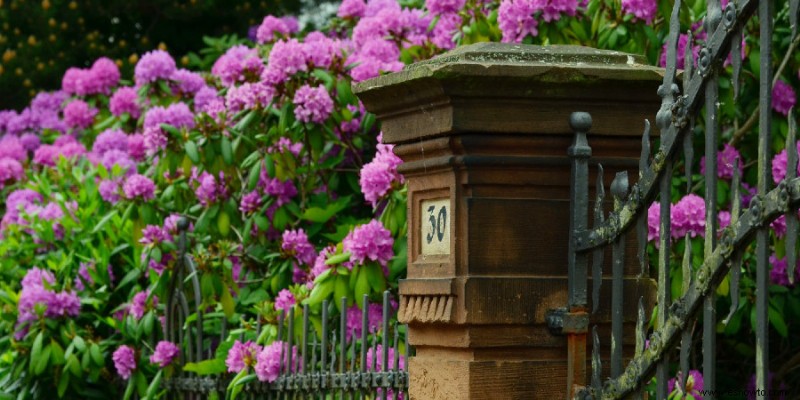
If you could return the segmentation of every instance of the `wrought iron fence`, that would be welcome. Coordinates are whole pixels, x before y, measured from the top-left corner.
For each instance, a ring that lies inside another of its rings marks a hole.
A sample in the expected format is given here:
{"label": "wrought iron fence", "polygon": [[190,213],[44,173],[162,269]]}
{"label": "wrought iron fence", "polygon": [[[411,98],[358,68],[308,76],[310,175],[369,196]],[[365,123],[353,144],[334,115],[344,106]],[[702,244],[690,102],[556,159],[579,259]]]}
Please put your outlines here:
{"label": "wrought iron fence", "polygon": [[[797,210],[800,205],[800,179],[796,175],[797,155],[794,110],[789,113],[789,131],[786,145],[788,160],[786,177],[772,189],[770,183],[771,109],[773,78],[771,54],[774,10],[772,1],[732,0],[723,8],[718,0],[708,0],[705,27],[708,37],[693,66],[692,43],[687,44],[681,89],[678,84],[676,62],[681,0],[676,0],[672,11],[667,47],[667,68],[658,93],[662,98],[662,105],[656,116],[656,124],[660,131],[660,146],[651,158],[649,122],[644,127],[638,182],[629,189],[627,173],[619,173],[612,182],[613,211],[606,217],[602,207],[605,197],[601,166],[597,182],[593,227],[589,227],[589,180],[588,165],[591,152],[586,135],[591,126],[591,116],[585,113],[573,113],[570,122],[576,136],[568,154],[572,159],[571,224],[569,248],[569,306],[558,322],[563,332],[569,335],[569,392],[576,398],[616,399],[631,396],[642,399],[644,386],[654,375],[657,381],[656,398],[667,399],[670,361],[673,352],[677,352],[679,368],[684,374],[678,384],[684,390],[688,374],[694,321],[702,321],[702,365],[705,390],[716,390],[716,290],[726,276],[730,277],[731,308],[723,322],[727,323],[738,307],[742,254],[755,237],[756,244],[755,341],[756,388],[767,388],[769,357],[768,313],[769,291],[768,229],[771,222],[785,214],[787,229],[786,243],[789,279],[793,280],[798,223]],[[742,28],[757,11],[760,29],[759,61],[758,174],[757,193],[746,210],[742,210],[739,168],[734,166],[731,224],[718,235],[717,184],[718,103],[719,72],[728,55],[732,54],[734,90],[738,92]],[[672,300],[670,271],[671,185],[675,166],[683,156],[688,191],[692,186],[692,131],[702,109],[705,114],[705,234],[702,266],[692,266],[688,234],[682,265],[682,296]],[[623,366],[623,268],[625,257],[625,234],[634,231],[638,242],[637,255],[641,268],[640,277],[650,276],[646,248],[648,225],[647,205],[658,199],[660,211],[657,275],[657,318],[654,330],[648,337],[645,308],[640,298],[634,352],[628,364]],[[598,307],[604,255],[606,246],[611,246],[612,315],[610,345],[610,376],[604,377],[597,326],[591,327],[591,377],[588,387],[581,386],[586,380],[587,337],[590,315]],[[798,0],[790,0],[790,14],[793,36],[797,36]],[[588,309],[588,266],[590,257],[592,261],[592,310]]]}
{"label": "wrought iron fence", "polygon": [[[341,298],[338,316],[331,314],[332,304],[324,300],[317,324],[311,323],[313,316],[307,304],[296,319],[294,308],[280,315],[274,340],[282,342],[277,377],[273,382],[263,382],[253,379],[246,379],[237,398],[250,399],[260,398],[273,399],[400,399],[408,397],[408,375],[406,371],[409,349],[406,325],[391,323],[391,294],[387,290],[383,296],[381,324],[377,331],[371,331],[367,307],[368,297],[364,295],[360,338],[348,330],[347,311],[347,298]],[[202,376],[182,369],[187,364],[213,359],[217,345],[229,338],[227,320],[223,317],[219,335],[212,338],[205,335],[204,314],[197,270],[191,255],[187,251],[187,238],[188,220],[179,221],[180,238],[177,262],[169,283],[164,337],[181,348],[179,373],[163,381],[162,386],[167,392],[167,398],[189,400],[225,397],[234,374]],[[259,319],[256,330],[257,336],[261,337],[264,327]]]}

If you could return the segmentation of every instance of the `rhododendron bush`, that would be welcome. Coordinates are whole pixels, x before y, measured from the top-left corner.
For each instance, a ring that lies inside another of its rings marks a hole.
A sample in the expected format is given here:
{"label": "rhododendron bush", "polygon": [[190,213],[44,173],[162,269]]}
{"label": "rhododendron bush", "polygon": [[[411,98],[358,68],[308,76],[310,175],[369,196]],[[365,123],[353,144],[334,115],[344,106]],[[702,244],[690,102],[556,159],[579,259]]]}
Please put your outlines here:
{"label": "rhododendron bush", "polygon": [[[317,324],[323,301],[348,297],[346,308],[331,300],[330,312],[346,314],[348,337],[361,335],[361,310],[367,309],[370,334],[380,335],[381,292],[395,290],[406,268],[406,201],[404,180],[392,145],[384,143],[374,116],[367,112],[352,92],[350,84],[403,68],[405,64],[433,57],[458,45],[481,41],[584,44],[645,54],[652,63],[660,62],[665,35],[664,12],[671,4],[646,0],[502,0],[429,0],[412,5],[390,0],[344,0],[328,28],[319,32],[302,32],[295,18],[266,16],[255,31],[254,42],[233,43],[203,72],[179,68],[171,54],[158,49],[142,54],[131,76],[122,76],[114,63],[102,57],[87,68],[72,68],[64,72],[61,91],[42,92],[22,111],[0,111],[1,274],[0,300],[5,308],[0,324],[0,392],[24,398],[108,398],[114,395],[156,396],[159,382],[181,369],[274,382],[285,346],[275,335],[279,313],[308,304]],[[180,228],[186,223],[189,255],[197,267],[207,337],[219,337],[223,319],[228,322],[228,340],[206,343],[216,355],[209,363],[180,365],[182,347],[162,337],[168,283],[177,265]],[[740,127],[756,106],[757,65],[746,65],[741,99],[734,103],[728,75],[724,73],[721,109],[725,144],[719,154],[720,204],[727,204],[736,159],[747,191],[755,181],[753,129]],[[777,317],[769,318],[788,349],[798,350],[797,330],[788,329],[789,320],[800,318],[800,292],[787,279],[780,221],[775,223],[773,270]],[[696,258],[701,256],[704,211],[702,178],[696,173],[691,193],[675,195],[672,233],[677,240],[689,234]],[[786,116],[795,101],[797,61],[790,58],[775,87],[776,137],[786,134]],[[745,301],[730,324],[719,327],[733,351],[749,355],[750,301]],[[702,42],[703,2],[691,3],[682,25]],[[785,176],[787,159],[780,140],[775,141],[774,179]],[[650,241],[658,237],[658,207],[650,208]],[[731,376],[750,374],[747,365],[730,366]],[[789,43],[776,37],[776,52],[782,56]],[[676,193],[685,193],[686,179],[675,177]],[[730,209],[720,213],[720,227],[730,222]],[[702,132],[697,128],[695,146],[702,150]],[[676,249],[675,274],[679,273],[680,244]],[[744,51],[756,52],[748,35]],[[743,286],[753,286],[746,272]],[[686,36],[680,54],[691,44]]]}

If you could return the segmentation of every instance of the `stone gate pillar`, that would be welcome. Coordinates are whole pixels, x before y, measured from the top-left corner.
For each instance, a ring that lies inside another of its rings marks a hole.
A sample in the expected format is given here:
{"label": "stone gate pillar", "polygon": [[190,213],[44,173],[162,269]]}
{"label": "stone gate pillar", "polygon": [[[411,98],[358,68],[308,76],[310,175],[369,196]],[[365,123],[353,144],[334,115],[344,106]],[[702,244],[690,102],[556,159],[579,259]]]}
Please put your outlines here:
{"label": "stone gate pillar", "polygon": [[[661,69],[645,66],[643,58],[622,53],[570,46],[537,46],[484,43],[465,46],[428,61],[412,64],[406,70],[356,84],[354,90],[367,108],[381,120],[384,141],[396,144],[395,153],[404,160],[401,170],[408,182],[408,279],[400,282],[401,304],[398,319],[409,324],[409,339],[417,354],[409,361],[411,399],[562,399],[566,397],[567,353],[566,338],[549,333],[545,319],[546,310],[567,305],[567,259],[569,216],[570,167],[567,151],[573,138],[568,119],[574,110],[592,113],[594,124],[588,136],[593,153],[589,164],[603,163],[609,183],[617,170],[627,169],[635,180],[645,117],[652,121],[661,101],[655,91],[662,80]],[[626,313],[634,322],[638,297],[653,287],[635,277],[639,266],[631,261],[626,272]],[[609,309],[592,318],[608,319]]]}

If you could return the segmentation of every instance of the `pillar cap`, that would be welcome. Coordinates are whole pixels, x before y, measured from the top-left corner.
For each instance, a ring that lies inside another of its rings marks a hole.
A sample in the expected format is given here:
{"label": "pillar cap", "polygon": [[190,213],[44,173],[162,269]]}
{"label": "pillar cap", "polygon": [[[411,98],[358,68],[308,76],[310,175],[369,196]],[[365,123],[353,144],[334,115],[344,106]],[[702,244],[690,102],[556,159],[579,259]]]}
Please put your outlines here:
{"label": "pillar cap", "polygon": [[[542,111],[544,106],[574,102],[577,111],[586,103],[613,103],[647,104],[648,109],[661,102],[655,90],[663,80],[663,69],[646,65],[644,57],[615,51],[601,50],[578,46],[541,46],[503,43],[478,43],[460,47],[432,59],[409,65],[402,71],[373,78],[353,85],[353,89],[367,109],[384,122],[384,139],[391,143],[400,143],[453,132],[487,132],[484,121],[489,117],[506,122],[492,125],[503,132],[526,133],[532,128],[530,117],[520,110],[532,104]],[[476,104],[486,105],[497,104],[497,109],[488,111],[489,115],[481,116],[475,113]],[[428,115],[426,124],[407,124],[408,118],[420,114]],[[568,131],[568,114],[556,116],[562,120],[557,133]],[[604,128],[602,124],[597,127],[602,135]],[[608,129],[609,134],[620,129]],[[506,103],[512,107],[500,107]],[[597,111],[590,108],[584,111]]]}

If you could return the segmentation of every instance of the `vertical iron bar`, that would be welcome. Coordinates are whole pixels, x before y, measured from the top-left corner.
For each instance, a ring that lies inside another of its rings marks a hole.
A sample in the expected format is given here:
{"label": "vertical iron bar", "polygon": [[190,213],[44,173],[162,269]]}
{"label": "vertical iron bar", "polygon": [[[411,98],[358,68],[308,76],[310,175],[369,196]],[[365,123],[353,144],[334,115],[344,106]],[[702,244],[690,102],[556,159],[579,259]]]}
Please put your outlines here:
{"label": "vertical iron bar", "polygon": [[[760,94],[758,157],[758,195],[762,200],[769,188],[771,131],[772,79],[772,58],[771,54],[772,44],[773,1],[759,1],[760,43]],[[769,282],[768,257],[769,234],[766,227],[761,227],[757,233],[756,263],[757,265],[756,282],[756,388],[766,389],[768,384],[769,353],[768,338],[768,286]],[[766,396],[757,396],[758,399]]]}
{"label": "vertical iron bar", "polygon": [[[797,261],[796,252],[798,219],[797,214],[797,210],[790,209],[785,217],[786,227],[786,233],[785,248],[786,254],[788,279],[790,284],[794,284]],[[789,130],[786,143],[787,161],[786,174],[785,181],[790,181],[797,177],[797,168],[798,158],[796,137],[797,133],[797,129],[795,113],[795,108],[791,106],[788,116]]]}
{"label": "vertical iron bar", "polygon": [[[361,342],[361,358],[360,356],[361,365],[362,379],[367,371],[367,353],[368,347],[367,343],[368,335],[368,295],[364,293],[362,303],[362,319]],[[364,398],[364,394],[363,390],[359,390],[360,398]]]}
{"label": "vertical iron bar", "polygon": [[[623,325],[623,275],[625,251],[625,236],[620,234],[613,243],[612,252],[612,325],[611,352],[611,379],[616,378],[622,373]],[[614,208],[615,216],[622,209],[624,197],[628,191],[628,180],[627,171],[622,171],[617,173],[611,186],[611,190],[614,201]]]}
{"label": "vertical iron bar", "polygon": [[328,391],[327,392],[328,384],[327,373],[328,371],[327,366],[328,356],[327,358],[328,338],[328,300],[323,300],[322,307],[321,349],[320,381],[322,389],[320,395],[320,400],[324,400],[326,398]]}
{"label": "vertical iron bar", "polygon": [[394,382],[392,382],[393,389],[393,400],[398,400],[398,395],[400,391],[399,387],[396,383],[399,375],[399,334],[396,323],[395,324],[393,346],[394,351],[393,362],[393,372]]}
{"label": "vertical iron bar", "polygon": [[[576,251],[576,232],[586,230],[588,221],[588,160],[591,154],[586,135],[591,127],[592,121],[590,114],[583,112],[573,112],[570,117],[570,126],[575,134],[573,143],[568,150],[568,155],[571,159],[570,214],[570,226],[568,242],[568,272],[569,312],[586,312],[587,296],[587,265],[588,260],[586,252],[580,253]],[[570,333],[568,339],[568,359],[567,392],[572,398],[575,386],[584,386],[586,381],[586,333]]]}
{"label": "vertical iron bar", "polygon": [[[593,284],[592,295],[592,313],[596,313],[599,307],[600,299],[600,291],[602,283],[602,279],[603,275],[602,270],[604,259],[604,246],[599,246],[593,251],[592,258],[592,280]],[[604,218],[604,211],[603,206],[605,194],[603,176],[603,168],[601,164],[598,164],[598,174],[596,184],[596,197],[594,209],[594,227],[602,225]],[[646,225],[645,230],[646,233]]]}
{"label": "vertical iron bar", "polygon": [[[731,305],[729,312],[723,323],[727,325],[735,312],[739,309],[739,285],[741,272],[742,252],[739,250],[735,250],[731,258],[730,282],[729,282]],[[742,205],[741,190],[741,179],[739,169],[739,158],[734,160],[733,170],[732,191],[732,201],[730,225],[735,226],[738,222],[741,212]]]}
{"label": "vertical iron bar", "polygon": [[592,326],[592,338],[593,342],[592,347],[592,372],[591,385],[595,393],[595,398],[600,398],[602,395],[602,362],[600,358],[600,345],[599,336],[597,330],[597,325]]}
{"label": "vertical iron bar", "polygon": [[[648,275],[648,262],[646,254],[648,225],[647,222],[647,212],[641,212],[638,218],[637,225],[637,246],[638,258],[640,266],[640,278],[644,277]],[[639,181],[651,170],[650,165],[650,154],[651,150],[650,137],[650,124],[649,120],[645,119],[645,128],[642,137],[642,146],[639,164]]]}
{"label": "vertical iron bar", "polygon": [[[681,345],[679,357],[681,376],[679,384],[683,392],[686,393],[686,384],[689,374],[689,357],[692,344],[692,337],[693,325],[688,323],[682,332]],[[685,243],[682,267],[682,294],[687,294],[692,281],[693,271],[691,261],[692,253],[690,235],[687,233],[685,237]]]}
{"label": "vertical iron bar", "polygon": [[294,362],[293,357],[294,331],[294,322],[295,316],[294,311],[294,307],[289,308],[289,317],[287,333],[287,337],[288,347],[286,352],[287,364],[287,374],[290,376],[294,374],[295,370],[293,362]]}
{"label": "vertical iron bar", "polygon": [[307,373],[306,365],[308,361],[308,343],[309,321],[309,308],[308,304],[303,304],[303,323],[302,346],[302,357],[300,361],[301,363],[300,367],[303,374]]}
{"label": "vertical iron bar", "polygon": [[[383,331],[382,338],[383,354],[382,372],[386,375],[389,369],[389,344],[388,340],[389,336],[389,318],[390,310],[389,297],[390,293],[387,289],[383,295],[383,308],[382,313],[383,325],[382,327]],[[382,394],[382,400],[386,400],[387,398],[388,387],[384,387]]]}
{"label": "vertical iron bar", "polygon": [[408,380],[409,360],[409,356],[411,350],[409,346],[409,338],[408,325],[405,325],[404,348],[404,363],[405,373],[406,379],[404,379],[404,384],[403,393],[408,397]]}
{"label": "vertical iron bar", "polygon": [[[340,348],[339,371],[340,374],[345,374],[346,346],[347,339],[346,332],[346,325],[347,303],[347,298],[342,296],[340,303]],[[340,396],[342,400],[344,400],[345,396],[345,390],[343,384],[340,390]]]}
{"label": "vertical iron bar", "polygon": [[[660,223],[659,254],[657,300],[658,304],[658,328],[665,326],[668,319],[668,310],[670,302],[670,290],[671,286],[669,274],[670,264],[671,208],[671,183],[673,164],[672,160],[667,160],[664,166],[664,172],[660,181]],[[656,397],[660,399],[666,398],[668,394],[669,366],[669,358],[666,353],[658,364],[656,373],[657,385]]]}
{"label": "vertical iron bar", "polygon": [[[717,245],[717,229],[718,225],[717,212],[717,147],[719,139],[718,118],[719,76],[716,64],[712,62],[709,66],[709,78],[705,88],[705,127],[706,131],[705,144],[705,204],[706,208],[705,225],[704,258],[709,259]],[[712,391],[716,389],[716,324],[717,318],[716,314],[715,291],[708,292],[704,300],[703,325],[703,365],[704,389]],[[707,0],[706,32],[713,32],[717,27],[722,17],[720,0]],[[703,399],[708,400],[712,398],[712,394],[706,394]],[[684,383],[688,376],[688,370],[684,370]]]}

